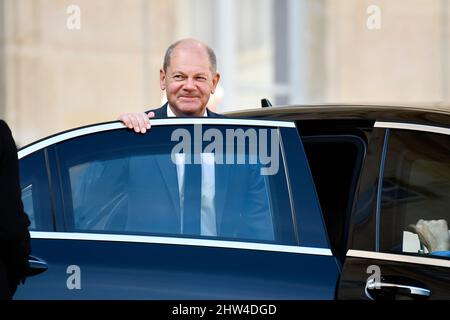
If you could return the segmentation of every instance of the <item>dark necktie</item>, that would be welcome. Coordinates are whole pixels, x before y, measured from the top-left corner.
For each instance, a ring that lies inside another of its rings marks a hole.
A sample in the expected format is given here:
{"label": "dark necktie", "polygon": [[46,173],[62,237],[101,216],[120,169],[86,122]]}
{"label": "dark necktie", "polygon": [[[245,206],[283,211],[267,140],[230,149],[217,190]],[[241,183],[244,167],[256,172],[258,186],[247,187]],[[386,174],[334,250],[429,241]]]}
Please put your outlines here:
{"label": "dark necktie", "polygon": [[201,164],[185,164],[184,180],[184,205],[183,228],[183,233],[185,234],[200,235],[200,223],[201,201]]}

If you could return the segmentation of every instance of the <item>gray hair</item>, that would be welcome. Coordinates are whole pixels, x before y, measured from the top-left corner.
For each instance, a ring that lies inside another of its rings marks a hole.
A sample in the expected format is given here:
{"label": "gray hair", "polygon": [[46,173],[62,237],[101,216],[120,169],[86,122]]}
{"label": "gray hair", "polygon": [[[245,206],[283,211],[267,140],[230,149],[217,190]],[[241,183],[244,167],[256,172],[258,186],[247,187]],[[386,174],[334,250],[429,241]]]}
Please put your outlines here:
{"label": "gray hair", "polygon": [[[163,65],[163,68],[164,72],[167,72],[167,68],[169,67],[172,53],[175,48],[182,42],[185,40],[179,40],[168,47],[165,53]],[[215,53],[212,48],[208,46],[203,44],[207,52],[209,59],[211,67],[210,68],[213,75],[216,73],[217,67],[217,62]]]}

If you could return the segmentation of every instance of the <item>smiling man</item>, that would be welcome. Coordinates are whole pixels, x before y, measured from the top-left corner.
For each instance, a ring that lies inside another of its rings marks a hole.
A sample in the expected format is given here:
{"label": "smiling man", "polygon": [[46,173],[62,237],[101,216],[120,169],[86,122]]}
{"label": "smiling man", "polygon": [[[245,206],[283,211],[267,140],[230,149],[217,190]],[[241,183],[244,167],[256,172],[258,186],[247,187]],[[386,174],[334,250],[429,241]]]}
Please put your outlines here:
{"label": "smiling man", "polygon": [[220,75],[217,71],[217,65],[215,53],[212,49],[200,41],[193,39],[183,39],[169,46],[165,54],[163,67],[160,71],[160,88],[166,91],[167,100],[168,102],[158,109],[142,113],[124,113],[118,117],[128,128],[133,129],[137,132],[145,133],[150,127],[150,118],[157,117],[157,118],[176,117],[198,117],[207,116],[214,117],[221,116],[209,110],[206,106],[212,93],[213,95],[220,79]]}

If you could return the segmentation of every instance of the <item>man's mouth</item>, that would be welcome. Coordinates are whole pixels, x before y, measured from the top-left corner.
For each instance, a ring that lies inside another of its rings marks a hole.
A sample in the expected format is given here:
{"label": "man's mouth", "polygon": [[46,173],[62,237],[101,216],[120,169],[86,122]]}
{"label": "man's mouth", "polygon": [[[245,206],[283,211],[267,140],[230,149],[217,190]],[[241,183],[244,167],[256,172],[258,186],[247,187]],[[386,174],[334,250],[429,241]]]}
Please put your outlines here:
{"label": "man's mouth", "polygon": [[180,99],[182,100],[186,100],[190,101],[199,99],[199,97],[193,96],[181,96]]}

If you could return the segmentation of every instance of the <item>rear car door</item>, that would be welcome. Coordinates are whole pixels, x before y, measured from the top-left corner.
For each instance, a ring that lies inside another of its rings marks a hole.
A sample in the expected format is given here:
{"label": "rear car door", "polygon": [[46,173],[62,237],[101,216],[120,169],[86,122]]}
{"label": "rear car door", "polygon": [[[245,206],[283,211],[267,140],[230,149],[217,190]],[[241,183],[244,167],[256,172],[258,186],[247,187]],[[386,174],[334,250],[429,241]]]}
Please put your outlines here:
{"label": "rear car door", "polygon": [[[137,134],[116,123],[98,125],[67,132],[34,146],[34,151],[23,157],[21,163],[43,150],[47,150],[46,162],[53,228],[35,229],[31,232],[33,254],[46,263],[48,270],[27,280],[26,285],[19,287],[15,297],[19,299],[333,299],[339,275],[337,264],[331,253],[311,175],[302,145],[293,122],[205,118],[152,120],[152,131],[146,135]],[[188,207],[181,199],[189,197],[183,183],[189,154],[205,163],[213,159],[213,164],[202,165],[201,170],[215,177],[201,181],[202,192],[209,191],[209,195],[202,199],[201,226],[197,231],[186,231],[184,221],[190,219]],[[26,173],[21,179],[29,179]]]}
{"label": "rear car door", "polygon": [[363,170],[363,176],[358,189],[357,202],[354,208],[349,245],[340,283],[338,295],[339,299],[371,299],[375,300],[408,299],[450,299],[450,252],[430,253],[421,244],[417,235],[411,231],[410,225],[414,225],[420,220],[445,220],[450,223],[450,128],[420,125],[411,123],[376,122],[372,140]]}

